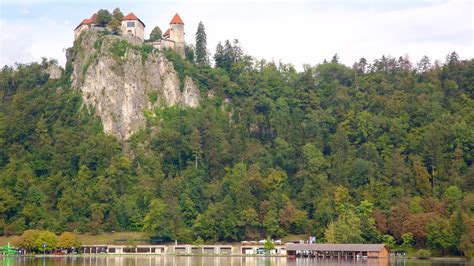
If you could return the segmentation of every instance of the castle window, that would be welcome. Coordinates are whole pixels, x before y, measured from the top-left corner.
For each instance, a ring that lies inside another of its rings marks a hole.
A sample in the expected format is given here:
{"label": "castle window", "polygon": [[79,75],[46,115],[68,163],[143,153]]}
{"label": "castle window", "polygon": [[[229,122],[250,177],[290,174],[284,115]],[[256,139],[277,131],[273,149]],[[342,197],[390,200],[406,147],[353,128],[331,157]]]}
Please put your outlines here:
{"label": "castle window", "polygon": [[127,22],[127,27],[135,27],[135,22]]}

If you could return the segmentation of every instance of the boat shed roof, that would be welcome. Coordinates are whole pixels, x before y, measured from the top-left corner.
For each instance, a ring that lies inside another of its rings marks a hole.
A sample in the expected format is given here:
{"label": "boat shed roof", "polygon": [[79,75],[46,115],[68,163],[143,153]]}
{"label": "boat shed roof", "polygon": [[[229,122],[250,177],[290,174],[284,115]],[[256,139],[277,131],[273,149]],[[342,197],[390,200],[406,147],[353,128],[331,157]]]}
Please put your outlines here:
{"label": "boat shed roof", "polygon": [[304,251],[308,250],[309,251],[353,251],[374,252],[378,252],[386,248],[385,244],[306,244],[286,243],[286,250],[289,251],[293,250]]}

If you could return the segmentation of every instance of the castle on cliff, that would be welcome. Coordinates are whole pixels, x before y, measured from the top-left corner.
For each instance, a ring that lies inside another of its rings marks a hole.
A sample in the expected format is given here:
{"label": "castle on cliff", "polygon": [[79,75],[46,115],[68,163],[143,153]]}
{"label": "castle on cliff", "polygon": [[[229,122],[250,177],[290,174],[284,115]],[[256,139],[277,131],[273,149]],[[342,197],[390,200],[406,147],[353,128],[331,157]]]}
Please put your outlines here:
{"label": "castle on cliff", "polygon": [[[165,32],[160,40],[150,43],[156,48],[160,50],[167,49],[173,49],[183,57],[185,56],[185,52],[184,23],[178,13],[176,13],[170,22],[169,27]],[[145,24],[132,12],[122,18],[120,35],[131,36],[144,43]],[[84,19],[74,30],[75,39],[77,39],[83,31],[98,27],[97,20],[97,14],[94,14],[89,18]]]}

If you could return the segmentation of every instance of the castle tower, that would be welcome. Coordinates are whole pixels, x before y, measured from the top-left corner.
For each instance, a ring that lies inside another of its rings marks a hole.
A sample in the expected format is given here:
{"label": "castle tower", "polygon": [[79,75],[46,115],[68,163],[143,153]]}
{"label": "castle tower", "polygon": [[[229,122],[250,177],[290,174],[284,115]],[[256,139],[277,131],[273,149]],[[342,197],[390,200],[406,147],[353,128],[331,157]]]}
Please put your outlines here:
{"label": "castle tower", "polygon": [[126,16],[122,18],[121,27],[122,35],[128,34],[134,36],[138,38],[142,41],[144,40],[144,33],[145,25],[135,14],[131,12]]}
{"label": "castle tower", "polygon": [[175,51],[178,52],[184,59],[185,53],[185,48],[184,27],[184,23],[178,14],[176,13],[170,23],[170,38],[175,44]]}

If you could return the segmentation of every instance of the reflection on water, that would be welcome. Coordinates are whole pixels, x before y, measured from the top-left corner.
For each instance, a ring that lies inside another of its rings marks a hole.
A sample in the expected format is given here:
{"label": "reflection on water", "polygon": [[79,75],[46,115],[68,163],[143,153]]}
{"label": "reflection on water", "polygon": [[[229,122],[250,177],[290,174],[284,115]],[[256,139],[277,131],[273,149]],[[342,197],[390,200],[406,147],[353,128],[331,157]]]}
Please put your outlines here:
{"label": "reflection on water", "polygon": [[265,266],[281,266],[285,265],[292,266],[305,266],[314,265],[329,266],[352,265],[362,265],[371,266],[382,265],[419,266],[464,265],[468,264],[464,262],[454,261],[431,261],[409,260],[393,260],[389,261],[384,259],[352,260],[324,260],[309,258],[288,259],[283,257],[274,257],[270,258],[258,257],[213,257],[169,256],[79,256],[75,257],[0,257],[0,266],[13,266],[17,265],[26,266],[104,266],[173,266],[177,265],[190,266],[222,266],[226,265],[235,266],[246,266],[250,265]]}

